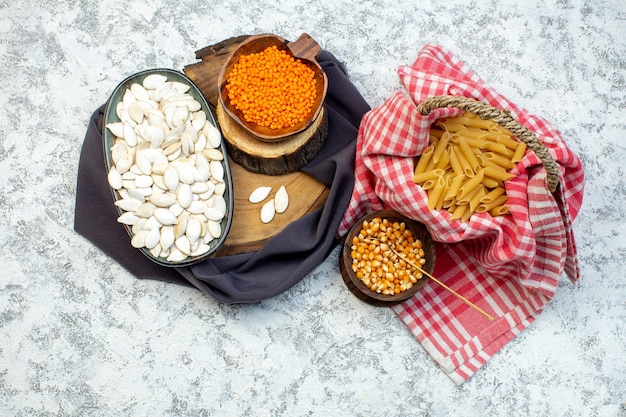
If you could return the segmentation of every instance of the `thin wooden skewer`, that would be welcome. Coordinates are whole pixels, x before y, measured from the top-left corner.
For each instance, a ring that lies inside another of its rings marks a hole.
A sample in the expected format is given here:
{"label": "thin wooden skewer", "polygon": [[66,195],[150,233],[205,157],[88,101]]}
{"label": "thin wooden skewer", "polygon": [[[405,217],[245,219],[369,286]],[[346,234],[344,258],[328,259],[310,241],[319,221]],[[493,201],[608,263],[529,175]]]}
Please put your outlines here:
{"label": "thin wooden skewer", "polygon": [[422,268],[405,257],[394,249],[393,247],[389,246],[389,249],[395,254],[406,262],[413,267],[428,277],[458,298],[483,315],[491,321],[495,321],[493,317],[463,296],[439,280],[430,274]]}

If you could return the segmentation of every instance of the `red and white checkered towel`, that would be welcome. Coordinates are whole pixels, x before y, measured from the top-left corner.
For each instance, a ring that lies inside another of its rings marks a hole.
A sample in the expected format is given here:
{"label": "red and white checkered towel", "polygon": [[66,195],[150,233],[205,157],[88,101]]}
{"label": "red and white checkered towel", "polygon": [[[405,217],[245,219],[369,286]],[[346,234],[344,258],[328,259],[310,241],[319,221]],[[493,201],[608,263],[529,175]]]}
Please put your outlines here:
{"label": "red and white checkered towel", "polygon": [[[437,264],[433,275],[495,318],[491,321],[432,281],[413,298],[393,308],[422,345],[457,385],[469,378],[491,357],[531,323],[555,294],[558,282],[563,273],[573,282],[579,279],[575,242],[571,225],[582,204],[584,181],[583,167],[578,157],[569,149],[557,130],[546,121],[518,107],[494,91],[451,53],[438,46],[426,45],[412,66],[401,66],[398,71],[405,92],[398,92],[381,105],[367,113],[362,120],[358,136],[355,172],[355,184],[352,197],[339,229],[339,236],[345,236],[351,225],[363,215],[374,210],[393,209],[426,225],[437,242]],[[505,111],[536,134],[560,165],[560,186],[553,195],[545,183],[546,172],[539,158],[529,151],[512,172],[517,176],[506,184],[510,215],[492,217],[486,213],[472,216],[469,222],[450,220],[449,213],[428,210],[426,193],[412,181],[414,158],[427,147],[429,126],[437,119],[462,113],[457,109],[436,109],[427,116],[417,114],[416,105],[431,96],[452,95],[471,97]]]}

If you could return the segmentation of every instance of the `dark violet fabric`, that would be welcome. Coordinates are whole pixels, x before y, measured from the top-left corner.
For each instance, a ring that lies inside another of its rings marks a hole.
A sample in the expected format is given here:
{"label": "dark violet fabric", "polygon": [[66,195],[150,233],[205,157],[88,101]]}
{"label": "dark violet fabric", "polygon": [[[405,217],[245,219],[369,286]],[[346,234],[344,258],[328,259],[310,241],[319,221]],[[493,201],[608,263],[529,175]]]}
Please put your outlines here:
{"label": "dark violet fabric", "polygon": [[328,77],[329,85],[325,103],[329,121],[328,134],[323,148],[302,170],[328,186],[330,191],[326,204],[321,208],[292,223],[279,234],[270,240],[259,251],[211,259],[189,267],[169,268],[154,263],[130,245],[130,240],[125,230],[116,220],[117,214],[107,180],[101,131],[98,126],[98,118],[102,116],[103,106],[95,111],[88,127],[81,154],[78,173],[74,229],[138,278],[159,280],[185,285],[192,285],[223,303],[255,302],[280,294],[301,280],[324,260],[337,243],[336,234],[341,219],[350,199],[354,180],[354,163],[356,139],[361,118],[371,108],[349,80],[344,68],[331,53],[323,50],[317,58]]}

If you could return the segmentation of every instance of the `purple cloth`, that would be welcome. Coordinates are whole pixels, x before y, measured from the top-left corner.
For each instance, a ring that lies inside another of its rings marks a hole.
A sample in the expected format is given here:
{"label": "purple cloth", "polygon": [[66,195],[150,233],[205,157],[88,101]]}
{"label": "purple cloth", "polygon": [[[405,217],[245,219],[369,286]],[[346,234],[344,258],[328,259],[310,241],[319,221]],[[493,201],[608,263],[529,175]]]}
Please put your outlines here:
{"label": "purple cloth", "polygon": [[280,294],[300,281],[325,259],[338,242],[336,235],[339,223],[349,202],[354,182],[354,163],[356,139],[361,118],[371,108],[350,81],[344,68],[330,52],[322,51],[317,59],[329,78],[328,91],[325,103],[329,122],[328,133],[324,146],[312,161],[300,169],[330,187],[328,199],[323,207],[292,223],[268,242],[258,251],[210,259],[188,267],[177,268],[165,267],[156,264],[130,245],[130,239],[124,228],[116,221],[117,213],[107,179],[100,122],[104,109],[104,105],[94,112],[88,127],[79,162],[74,229],[138,278],[159,280],[184,285],[191,285],[225,303],[255,302]]}

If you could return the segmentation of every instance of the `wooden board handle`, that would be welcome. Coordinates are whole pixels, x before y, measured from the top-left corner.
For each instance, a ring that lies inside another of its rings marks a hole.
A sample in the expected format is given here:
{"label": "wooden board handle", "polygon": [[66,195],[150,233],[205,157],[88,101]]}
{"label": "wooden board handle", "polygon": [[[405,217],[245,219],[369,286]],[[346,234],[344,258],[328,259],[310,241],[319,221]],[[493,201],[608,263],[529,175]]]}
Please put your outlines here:
{"label": "wooden board handle", "polygon": [[317,56],[321,50],[320,46],[309,34],[303,33],[297,40],[292,42],[288,42],[287,45],[292,52],[294,57],[306,59],[312,61],[316,61]]}

